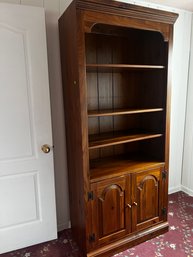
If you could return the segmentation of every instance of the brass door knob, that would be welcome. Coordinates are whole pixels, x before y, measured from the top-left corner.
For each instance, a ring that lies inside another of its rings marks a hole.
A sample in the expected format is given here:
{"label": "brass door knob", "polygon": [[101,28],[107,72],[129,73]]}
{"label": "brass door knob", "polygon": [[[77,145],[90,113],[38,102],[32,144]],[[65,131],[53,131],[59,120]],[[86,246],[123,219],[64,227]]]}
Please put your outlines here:
{"label": "brass door knob", "polygon": [[43,152],[47,154],[48,153],[50,152],[50,146],[46,144],[41,147],[41,148]]}

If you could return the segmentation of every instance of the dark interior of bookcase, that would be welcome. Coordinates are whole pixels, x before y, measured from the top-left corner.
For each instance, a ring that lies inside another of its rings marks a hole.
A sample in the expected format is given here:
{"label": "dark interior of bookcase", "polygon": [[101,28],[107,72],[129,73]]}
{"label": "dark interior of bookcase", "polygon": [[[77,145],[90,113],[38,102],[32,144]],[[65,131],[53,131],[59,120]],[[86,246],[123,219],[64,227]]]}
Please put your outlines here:
{"label": "dark interior of bookcase", "polygon": [[[100,24],[96,24],[92,29],[92,33],[85,33],[86,70],[88,123],[90,167],[92,169],[92,164],[100,160],[109,162],[113,159],[117,158],[130,159],[164,162],[165,142],[167,84],[167,74],[168,44],[164,40],[162,34],[158,32]],[[132,136],[127,138],[127,134]]]}

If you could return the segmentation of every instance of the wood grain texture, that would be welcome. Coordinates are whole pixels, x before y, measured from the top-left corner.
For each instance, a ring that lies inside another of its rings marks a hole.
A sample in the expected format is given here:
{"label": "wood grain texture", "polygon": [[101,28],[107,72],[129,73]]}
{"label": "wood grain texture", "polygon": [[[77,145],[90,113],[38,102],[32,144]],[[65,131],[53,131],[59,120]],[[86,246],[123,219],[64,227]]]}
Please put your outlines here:
{"label": "wood grain texture", "polygon": [[163,66],[147,65],[140,65],[118,64],[87,64],[87,71],[90,71],[97,70],[101,72],[108,72],[109,69],[114,70],[131,69],[143,69],[141,70],[150,69],[162,69],[165,67]]}
{"label": "wood grain texture", "polygon": [[[172,27],[177,15],[165,12],[125,4],[112,1],[78,0],[73,2],[60,19],[60,39],[66,120],[69,178],[72,225],[75,237],[85,256],[109,256],[129,245],[134,245],[143,241],[141,234],[147,239],[168,229],[167,220],[162,211],[164,207],[167,211],[167,190],[168,176],[164,169],[168,167],[169,123],[169,92],[167,88],[168,76],[168,54],[171,49],[172,33]],[[78,210],[81,214],[77,217]],[[68,26],[74,29],[69,30]]]}
{"label": "wood grain texture", "polygon": [[137,221],[135,229],[140,230],[153,225],[161,221],[163,217],[161,211],[163,207],[162,188],[162,174],[163,168],[161,169],[157,169],[139,173],[135,175],[136,184],[135,195],[135,200],[137,204],[135,211],[138,213],[134,216],[137,217]]}
{"label": "wood grain texture", "polygon": [[158,112],[163,111],[163,108],[155,108],[153,109],[116,109],[108,110],[110,109],[105,110],[93,111],[88,111],[88,117],[92,117],[107,116],[123,115],[130,114],[143,113],[154,112]]}
{"label": "wood grain texture", "polygon": [[163,168],[158,167],[156,170],[155,168],[144,171],[137,171],[131,174],[128,172],[125,176],[121,175],[117,178],[100,181],[92,184],[92,189],[94,193],[93,212],[94,230],[96,237],[95,246],[101,246],[115,240],[133,232],[147,229],[161,222],[163,216],[161,211],[163,207],[163,203],[161,194],[162,186],[162,172]]}
{"label": "wood grain texture", "polygon": [[93,10],[98,11],[103,13],[107,13],[113,15],[119,15],[119,14],[123,16],[130,17],[130,16],[139,19],[146,20],[156,22],[172,24],[176,21],[178,15],[171,12],[167,12],[160,10],[156,10],[149,8],[138,6],[120,2],[116,2],[109,0],[104,0],[106,1],[100,0],[87,0],[81,1],[83,0],[78,0],[77,2],[78,8],[85,10]]}
{"label": "wood grain texture", "polygon": [[156,161],[150,157],[149,156],[141,158],[136,158],[129,156],[119,156],[115,158],[109,157],[107,157],[99,160],[91,161],[90,165],[91,169],[91,181],[94,182],[109,179],[113,177],[117,177],[125,175],[129,173],[135,173],[141,171],[146,171],[146,170],[164,166],[164,163],[163,163]]}
{"label": "wood grain texture", "polygon": [[[79,62],[79,48],[78,50],[79,39],[77,34],[78,28],[76,17],[75,3],[72,3],[63,16],[59,19],[60,42],[63,85],[64,95],[65,117],[66,133],[68,153],[67,154],[68,162],[69,176],[68,175],[69,183],[70,208],[72,227],[74,236],[79,243],[80,248],[85,252],[86,246],[86,225],[87,217],[86,219],[85,198],[86,193],[89,190],[86,185],[88,180],[88,178],[83,175],[88,172],[84,169],[83,156],[83,141],[81,115],[82,109],[80,95],[81,81],[82,77],[79,77],[78,67],[74,66],[74,62],[78,64]],[[79,210],[79,215],[77,215],[77,205]],[[76,80],[77,85],[73,84]],[[73,26],[73,31],[70,27]]]}
{"label": "wood grain texture", "polygon": [[106,244],[111,241],[119,238],[127,234],[129,229],[130,221],[125,219],[125,213],[126,191],[126,185],[127,187],[126,179],[123,177],[107,180],[91,185],[94,193],[95,197],[93,204],[93,208],[92,210],[94,225],[93,230],[96,236],[95,246]]}
{"label": "wood grain texture", "polygon": [[111,257],[116,253],[118,253],[132,247],[136,245],[136,243],[137,241],[137,244],[142,243],[153,238],[158,236],[164,233],[168,232],[168,223],[166,222],[159,224],[152,227],[148,229],[142,231],[136,234],[137,233],[134,233],[130,234],[130,236],[123,238],[119,240],[115,240],[114,242],[110,243],[107,245],[102,246],[99,248],[90,252],[85,256],[88,257]]}
{"label": "wood grain texture", "polygon": [[121,132],[120,131],[111,133],[110,132],[104,133],[98,135],[94,135],[90,136],[89,145],[89,149],[101,148],[103,147],[120,144],[137,141],[150,139],[152,138],[161,137],[162,135],[163,134],[158,134],[140,133],[135,133],[131,134],[128,132]]}

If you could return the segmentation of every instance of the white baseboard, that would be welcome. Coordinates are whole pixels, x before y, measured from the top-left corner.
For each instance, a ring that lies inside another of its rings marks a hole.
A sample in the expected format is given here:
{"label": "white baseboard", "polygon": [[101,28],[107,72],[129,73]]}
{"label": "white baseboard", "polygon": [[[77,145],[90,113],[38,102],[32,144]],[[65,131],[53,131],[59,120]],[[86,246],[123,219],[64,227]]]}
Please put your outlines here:
{"label": "white baseboard", "polygon": [[175,193],[179,191],[183,191],[182,188],[181,184],[180,186],[174,187],[170,187],[169,190],[169,194],[171,194]]}
{"label": "white baseboard", "polygon": [[191,196],[193,196],[193,190],[188,188],[184,186],[181,186],[181,190],[185,193],[186,193]]}
{"label": "white baseboard", "polygon": [[69,221],[67,222],[62,224],[58,224],[57,227],[58,232],[62,231],[63,230],[71,228],[71,222]]}
{"label": "white baseboard", "polygon": [[175,187],[173,187],[169,188],[169,194],[175,193],[179,191],[184,191],[182,192],[189,194],[187,195],[193,196],[193,190],[186,187],[182,185],[181,186]]}

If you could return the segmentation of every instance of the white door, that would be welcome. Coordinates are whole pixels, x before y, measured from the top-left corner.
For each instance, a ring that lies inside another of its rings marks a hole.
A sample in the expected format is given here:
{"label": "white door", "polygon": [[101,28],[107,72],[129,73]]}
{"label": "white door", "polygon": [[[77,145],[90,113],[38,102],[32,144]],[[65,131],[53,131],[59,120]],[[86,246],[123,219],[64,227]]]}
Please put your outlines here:
{"label": "white door", "polygon": [[0,3],[0,253],[6,252],[56,238],[56,218],[54,180],[53,157],[53,150],[50,146],[50,153],[44,153],[41,148],[44,144],[52,145],[51,117],[50,110],[46,42],[44,10],[42,8]]}

